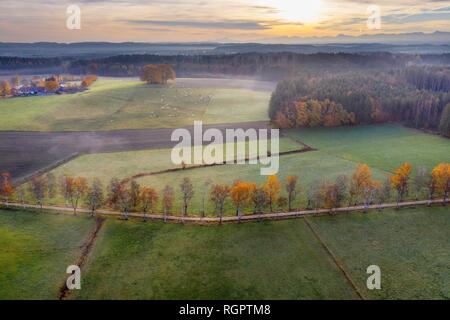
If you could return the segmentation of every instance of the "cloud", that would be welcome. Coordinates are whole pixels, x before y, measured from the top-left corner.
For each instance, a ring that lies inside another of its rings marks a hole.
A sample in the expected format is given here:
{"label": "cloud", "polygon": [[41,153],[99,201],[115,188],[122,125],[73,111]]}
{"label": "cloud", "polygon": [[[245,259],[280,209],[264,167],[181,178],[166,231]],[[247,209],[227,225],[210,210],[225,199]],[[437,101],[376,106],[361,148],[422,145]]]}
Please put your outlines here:
{"label": "cloud", "polygon": [[419,22],[432,21],[450,21],[450,12],[441,12],[431,11],[427,12],[407,15],[408,14],[395,14],[384,16],[382,17],[383,21],[400,24],[403,23]]}

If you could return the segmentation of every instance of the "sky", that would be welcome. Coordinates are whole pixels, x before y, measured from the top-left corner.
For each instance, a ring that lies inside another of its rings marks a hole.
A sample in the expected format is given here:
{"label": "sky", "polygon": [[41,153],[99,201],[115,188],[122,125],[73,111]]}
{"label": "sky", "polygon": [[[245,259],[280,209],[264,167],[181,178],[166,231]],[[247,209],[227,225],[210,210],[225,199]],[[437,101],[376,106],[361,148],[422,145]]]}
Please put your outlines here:
{"label": "sky", "polygon": [[[450,31],[450,1],[434,0],[268,0],[76,0],[0,0],[0,42],[36,42],[41,41],[74,42],[86,41],[139,42],[269,42],[273,39],[279,39],[293,37],[325,37],[343,34],[355,36],[365,34],[385,34],[419,32]],[[71,10],[80,8],[79,21],[77,11]]]}

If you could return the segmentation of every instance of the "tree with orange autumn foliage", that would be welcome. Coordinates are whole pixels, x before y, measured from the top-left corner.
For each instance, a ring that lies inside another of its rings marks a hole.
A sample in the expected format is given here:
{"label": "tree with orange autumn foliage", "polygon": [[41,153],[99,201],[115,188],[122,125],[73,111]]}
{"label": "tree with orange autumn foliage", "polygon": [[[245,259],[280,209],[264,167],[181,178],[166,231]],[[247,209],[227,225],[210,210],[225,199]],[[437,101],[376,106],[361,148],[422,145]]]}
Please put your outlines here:
{"label": "tree with orange autumn foliage", "polygon": [[68,187],[68,197],[71,205],[75,215],[78,207],[79,200],[85,196],[88,190],[88,186],[87,181],[85,178],[81,177],[75,178],[71,177],[67,177],[66,182],[68,184],[67,189]]}
{"label": "tree with orange autumn foliage", "polygon": [[6,80],[4,80],[0,82],[0,96],[6,97],[11,95],[11,87],[10,83]]}
{"label": "tree with orange autumn foliage", "polygon": [[438,165],[432,170],[432,180],[433,180],[436,187],[436,191],[444,195],[444,202],[445,204],[447,199],[450,191],[450,163],[442,163]]}
{"label": "tree with orange autumn foliage", "polygon": [[332,212],[332,209],[336,208],[338,206],[337,201],[338,203],[338,196],[337,198],[338,193],[337,184],[329,182],[325,182],[321,185],[320,189],[321,187],[320,193],[322,194],[323,198],[324,207],[331,210],[329,211]]}
{"label": "tree with orange autumn foliage", "polygon": [[11,175],[9,172],[5,172],[1,174],[0,189],[0,195],[2,196],[3,200],[7,205],[8,203],[10,198],[14,192],[14,189],[11,183]]}
{"label": "tree with orange autumn foliage", "polygon": [[59,88],[59,82],[55,79],[51,78],[46,80],[45,81],[45,90],[48,92],[54,92],[58,90]]}
{"label": "tree with orange autumn foliage", "polygon": [[240,219],[241,215],[241,210],[247,206],[250,202],[253,190],[256,189],[256,185],[252,183],[236,181],[230,190],[231,199],[236,209],[236,214]]}
{"label": "tree with orange autumn foliage", "polygon": [[292,121],[284,114],[286,113],[279,112],[278,111],[276,115],[275,122],[276,126],[280,129],[285,129],[294,127],[293,126]]}
{"label": "tree with orange autumn foliage", "polygon": [[150,64],[144,66],[142,70],[141,76],[141,80],[146,82],[149,84],[167,84],[168,80],[176,80],[176,74],[172,66],[168,64]]}
{"label": "tree with orange autumn foliage", "polygon": [[87,75],[82,81],[81,85],[83,88],[87,88],[92,85],[96,80],[97,82],[98,77],[95,75]]}
{"label": "tree with orange autumn foliage", "polygon": [[403,201],[404,197],[407,196],[409,189],[409,181],[411,173],[412,167],[409,163],[405,163],[395,170],[394,174],[391,178],[391,182],[392,186],[397,192],[397,204],[398,206],[399,202]]}
{"label": "tree with orange autumn foliage", "polygon": [[373,183],[371,170],[367,164],[359,164],[352,176],[351,180],[350,189],[350,206],[354,200],[358,201],[359,198],[364,198],[365,190],[369,190]]}
{"label": "tree with orange autumn foliage", "polygon": [[273,212],[273,206],[276,202],[279,196],[279,194],[281,189],[281,185],[277,176],[273,175],[269,176],[266,183],[264,184],[263,189],[266,194],[269,207],[270,207],[270,211]]}

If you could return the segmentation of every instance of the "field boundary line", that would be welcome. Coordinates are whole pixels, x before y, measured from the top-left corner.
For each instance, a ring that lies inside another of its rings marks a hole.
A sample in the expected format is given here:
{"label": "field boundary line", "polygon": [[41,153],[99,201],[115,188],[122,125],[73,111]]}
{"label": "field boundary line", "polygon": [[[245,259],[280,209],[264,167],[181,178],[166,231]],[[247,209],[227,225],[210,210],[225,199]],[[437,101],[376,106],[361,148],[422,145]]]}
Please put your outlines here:
{"label": "field boundary line", "polygon": [[[226,216],[221,218],[217,217],[205,217],[181,216],[167,215],[166,217],[162,214],[147,214],[146,217],[153,220],[180,223],[210,224],[229,223],[234,223],[249,222],[267,220],[284,220],[308,217],[313,216],[334,216],[348,214],[354,212],[362,212],[385,209],[389,209],[404,208],[420,206],[445,205],[450,202],[450,199],[436,199],[434,200],[425,200],[396,203],[388,203],[380,205],[360,206],[344,207],[331,210],[327,209],[308,210],[288,212],[268,213],[244,215],[240,217],[234,216]],[[35,205],[16,203],[1,203],[0,206],[6,209],[10,208],[21,209],[30,209],[34,211],[41,209],[40,205]],[[42,206],[43,210],[62,212],[73,212],[72,207],[46,206]],[[107,210],[97,210],[96,214],[102,216],[123,216],[122,212]],[[129,213],[128,216],[132,218],[137,218],[144,219],[144,213]],[[80,213],[91,214],[90,210],[82,208],[78,208],[76,212]]]}
{"label": "field boundary line", "polygon": [[[99,233],[106,219],[97,216],[93,231],[89,234],[85,244],[81,247],[82,249],[81,255],[75,265],[76,265],[81,269],[85,264],[89,255],[91,252],[96,242]],[[64,283],[59,292],[58,296],[58,300],[62,300],[66,299],[69,295],[70,291],[67,287],[67,283]]]}
{"label": "field boundary line", "polygon": [[283,138],[284,137],[288,138],[299,144],[305,146],[303,147],[313,149],[317,151],[319,149],[316,149],[307,144],[299,139],[287,133],[283,130],[280,130],[280,134]]}
{"label": "field boundary line", "polygon": [[58,160],[43,168],[37,170],[24,176],[17,178],[14,182],[14,186],[16,187],[20,186],[30,180],[34,177],[42,175],[72,160],[73,160],[81,155],[81,153],[79,152],[74,152],[67,156]]}
{"label": "field boundary line", "polygon": [[[130,177],[126,178],[121,181],[121,184],[125,184],[137,179],[144,177],[176,172],[193,170],[212,167],[228,165],[230,164],[225,161],[221,163],[205,164],[188,166],[184,168],[172,168],[159,171],[142,173],[134,175]],[[301,149],[292,150],[286,151],[271,155],[272,156],[285,156],[295,154],[305,153],[310,152],[317,151],[317,149],[312,148],[308,146]],[[251,158],[247,157],[244,159],[235,159],[233,163],[237,163],[237,161],[246,161],[246,162],[255,160],[259,160],[262,158],[258,156]],[[264,157],[265,159],[269,157]]]}
{"label": "field boundary line", "polygon": [[342,273],[352,289],[361,300],[366,300],[366,299],[362,293],[358,288],[354,282],[350,275],[346,270],[344,263],[339,260],[338,258],[328,246],[319,234],[314,228],[309,221],[307,217],[305,217],[304,220],[306,224],[315,237],[321,245],[323,248],[331,258],[335,264]]}

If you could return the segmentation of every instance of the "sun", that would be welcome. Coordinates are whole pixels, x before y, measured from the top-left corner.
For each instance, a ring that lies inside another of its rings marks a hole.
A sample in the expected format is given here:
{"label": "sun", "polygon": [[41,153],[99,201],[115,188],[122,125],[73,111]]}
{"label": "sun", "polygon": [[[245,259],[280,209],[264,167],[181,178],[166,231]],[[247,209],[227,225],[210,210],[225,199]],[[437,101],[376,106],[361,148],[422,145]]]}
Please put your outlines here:
{"label": "sun", "polygon": [[289,22],[310,23],[316,22],[320,18],[320,13],[323,7],[323,2],[320,0],[273,0],[272,3],[274,7],[278,10],[278,14],[280,18]]}

